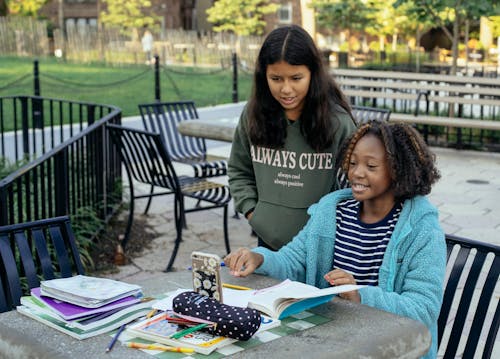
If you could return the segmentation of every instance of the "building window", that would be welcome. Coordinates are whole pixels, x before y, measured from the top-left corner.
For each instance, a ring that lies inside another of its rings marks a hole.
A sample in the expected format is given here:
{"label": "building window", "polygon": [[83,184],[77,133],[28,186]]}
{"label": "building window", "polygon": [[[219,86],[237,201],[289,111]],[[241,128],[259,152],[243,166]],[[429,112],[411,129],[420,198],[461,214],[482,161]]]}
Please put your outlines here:
{"label": "building window", "polygon": [[280,23],[285,24],[283,23],[290,24],[292,23],[292,4],[293,3],[289,2],[285,4],[282,4],[278,11],[278,18]]}

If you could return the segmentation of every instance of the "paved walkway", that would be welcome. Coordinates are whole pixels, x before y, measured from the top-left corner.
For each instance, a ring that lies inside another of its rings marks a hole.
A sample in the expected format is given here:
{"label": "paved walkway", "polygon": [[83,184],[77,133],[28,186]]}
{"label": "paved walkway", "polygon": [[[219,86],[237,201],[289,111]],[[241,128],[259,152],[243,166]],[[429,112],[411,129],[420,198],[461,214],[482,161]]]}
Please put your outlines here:
{"label": "paved walkway", "polygon": [[[433,148],[442,177],[434,187],[428,198],[440,209],[440,221],[445,232],[477,240],[500,245],[500,153],[489,153],[441,148]],[[154,199],[148,217],[148,222],[158,234],[150,253],[146,252],[141,258],[137,258],[134,265],[121,267],[119,276],[124,277],[143,271],[159,271],[165,268],[175,231],[173,222],[172,199],[167,197]],[[186,268],[190,263],[190,253],[194,250],[204,250],[224,255],[221,209],[188,214],[188,229],[183,233],[184,241],[181,245],[175,264],[176,268]],[[250,235],[251,229],[244,218],[239,219],[229,218],[229,233],[232,248],[256,245],[256,239]],[[200,118],[235,117],[240,113],[245,103],[241,102],[237,104],[231,104],[200,109]],[[212,141],[207,141],[208,152],[217,156],[227,156],[230,150],[230,144]],[[124,124],[131,126],[141,126],[139,117],[124,119]],[[141,216],[141,207],[146,202],[140,199],[136,204],[136,216]],[[147,187],[142,191],[147,192]]]}

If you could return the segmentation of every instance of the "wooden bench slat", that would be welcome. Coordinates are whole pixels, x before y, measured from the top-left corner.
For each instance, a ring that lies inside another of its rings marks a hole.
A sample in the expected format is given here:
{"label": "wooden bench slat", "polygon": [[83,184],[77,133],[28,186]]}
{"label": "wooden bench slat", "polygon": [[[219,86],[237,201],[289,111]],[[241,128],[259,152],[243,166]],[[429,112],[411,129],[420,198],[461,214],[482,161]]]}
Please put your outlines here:
{"label": "wooden bench slat", "polygon": [[[422,89],[441,92],[452,93],[475,94],[489,96],[496,96],[500,97],[500,88],[484,87],[479,87],[474,85],[470,86],[464,86],[442,85],[427,83],[420,81],[391,81],[391,79],[387,80],[372,80],[352,78],[346,78],[338,79],[337,83],[343,87],[345,86],[366,87],[385,89],[391,89],[414,90],[415,93],[422,90]],[[347,90],[358,90],[356,89],[348,88]]]}
{"label": "wooden bench slat", "polygon": [[472,119],[447,117],[424,115],[420,115],[416,116],[411,114],[396,113],[392,113],[390,117],[389,121],[394,122],[400,122],[425,125],[435,125],[451,127],[476,128],[486,130],[493,130],[500,131],[500,121]]}

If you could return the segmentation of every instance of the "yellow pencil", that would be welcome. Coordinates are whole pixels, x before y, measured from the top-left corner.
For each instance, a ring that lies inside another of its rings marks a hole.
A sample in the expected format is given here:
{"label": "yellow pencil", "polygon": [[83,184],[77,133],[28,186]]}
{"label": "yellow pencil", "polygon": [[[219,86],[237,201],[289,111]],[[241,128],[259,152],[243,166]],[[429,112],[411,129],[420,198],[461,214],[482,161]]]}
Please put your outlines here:
{"label": "yellow pencil", "polygon": [[234,289],[239,290],[250,290],[252,289],[247,287],[241,286],[225,283],[223,283],[222,286],[226,288]]}
{"label": "yellow pencil", "polygon": [[155,315],[157,311],[157,309],[153,309],[147,314],[146,318],[148,319]]}
{"label": "yellow pencil", "polygon": [[175,347],[161,345],[155,344],[148,344],[133,342],[127,342],[127,347],[139,349],[156,350],[185,353],[193,353],[194,349],[189,348]]}

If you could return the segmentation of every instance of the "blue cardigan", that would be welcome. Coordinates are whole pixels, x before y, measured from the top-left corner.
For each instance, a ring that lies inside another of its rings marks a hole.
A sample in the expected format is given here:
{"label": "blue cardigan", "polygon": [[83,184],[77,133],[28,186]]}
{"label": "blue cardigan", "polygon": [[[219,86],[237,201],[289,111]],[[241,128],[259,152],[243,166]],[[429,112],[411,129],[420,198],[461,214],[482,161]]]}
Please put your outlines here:
{"label": "blue cardigan", "polygon": [[[380,309],[417,320],[425,324],[430,330],[432,337],[431,347],[425,358],[435,358],[437,353],[437,321],[441,306],[446,263],[446,246],[443,232],[439,223],[437,209],[422,195],[404,202],[403,208],[388,245],[379,272],[379,286],[365,287],[359,290],[361,303]],[[317,203],[311,206],[308,211],[310,218],[306,225],[294,238],[291,242],[276,252],[259,247],[252,250],[264,256],[263,264],[254,272],[282,279],[289,278],[322,288],[330,286],[323,276],[332,269],[336,228],[336,205],[341,200],[353,197],[350,189],[344,189],[327,194]]]}

